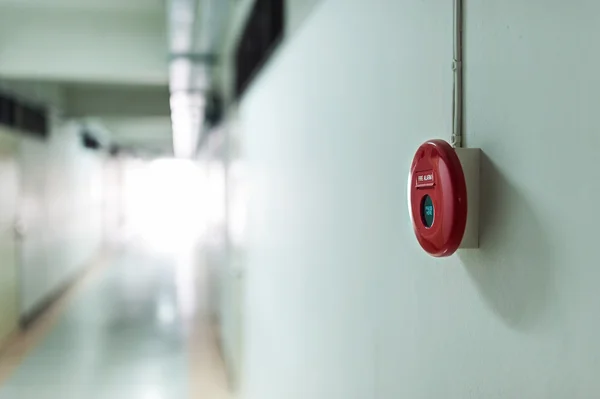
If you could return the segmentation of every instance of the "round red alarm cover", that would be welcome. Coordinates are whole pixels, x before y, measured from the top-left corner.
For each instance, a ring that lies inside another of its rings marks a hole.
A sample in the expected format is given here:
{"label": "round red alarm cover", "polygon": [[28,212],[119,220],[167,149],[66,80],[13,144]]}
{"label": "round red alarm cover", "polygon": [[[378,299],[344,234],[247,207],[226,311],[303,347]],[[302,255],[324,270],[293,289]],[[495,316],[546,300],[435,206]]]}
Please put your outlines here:
{"label": "round red alarm cover", "polygon": [[450,144],[443,140],[430,140],[419,146],[411,165],[408,184],[409,210],[417,240],[425,251],[434,257],[443,257],[452,255],[459,247],[465,231],[467,215],[467,193],[466,184],[461,163],[454,149]]}

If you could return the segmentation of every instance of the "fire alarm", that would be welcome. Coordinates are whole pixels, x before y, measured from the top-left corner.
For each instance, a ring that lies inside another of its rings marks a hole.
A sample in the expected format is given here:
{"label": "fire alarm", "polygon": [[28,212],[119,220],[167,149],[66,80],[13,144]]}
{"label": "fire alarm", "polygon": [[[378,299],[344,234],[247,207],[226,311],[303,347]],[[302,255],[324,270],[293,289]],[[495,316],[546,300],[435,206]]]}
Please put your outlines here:
{"label": "fire alarm", "polygon": [[420,245],[429,254],[436,257],[444,257],[452,255],[458,248],[477,248],[479,244],[478,229],[479,197],[479,169],[480,149],[454,148],[444,140],[430,140],[421,145],[416,152],[411,165],[408,183],[409,210],[415,234]]}

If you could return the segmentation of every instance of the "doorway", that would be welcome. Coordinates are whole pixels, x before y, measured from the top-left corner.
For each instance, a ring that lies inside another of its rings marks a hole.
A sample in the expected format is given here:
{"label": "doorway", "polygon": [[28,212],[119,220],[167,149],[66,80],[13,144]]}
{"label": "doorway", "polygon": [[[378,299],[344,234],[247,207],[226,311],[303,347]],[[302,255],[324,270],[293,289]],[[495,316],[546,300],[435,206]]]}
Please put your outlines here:
{"label": "doorway", "polygon": [[18,241],[16,227],[18,206],[19,186],[18,138],[0,128],[0,345],[4,344],[9,336],[18,329],[19,315],[19,284],[18,261]]}

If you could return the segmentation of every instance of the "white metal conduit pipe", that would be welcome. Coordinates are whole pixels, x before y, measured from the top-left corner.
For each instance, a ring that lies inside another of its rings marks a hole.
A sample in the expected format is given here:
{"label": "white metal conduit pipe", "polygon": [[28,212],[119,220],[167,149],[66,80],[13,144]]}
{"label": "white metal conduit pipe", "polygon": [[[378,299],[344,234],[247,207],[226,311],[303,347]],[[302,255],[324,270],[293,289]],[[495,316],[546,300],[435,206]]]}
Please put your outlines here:
{"label": "white metal conduit pipe", "polygon": [[[171,58],[169,65],[169,83],[171,95],[170,103],[173,138],[173,146],[175,157],[189,158],[197,140],[198,130],[195,126],[199,123],[193,112],[193,105],[186,93],[191,77],[191,63],[184,58]],[[189,53],[193,47],[194,25],[196,14],[197,0],[169,0],[167,4],[169,47],[170,54],[182,54]]]}
{"label": "white metal conduit pipe", "polygon": [[453,6],[454,10],[453,49],[453,58],[452,67],[454,76],[453,89],[452,132],[452,138],[451,142],[454,147],[459,148],[463,146],[463,94],[464,90],[463,79],[463,0],[454,0]]}
{"label": "white metal conduit pipe", "polygon": [[211,77],[211,68],[215,62],[222,31],[224,29],[229,10],[230,0],[170,0],[167,4],[168,14],[170,61],[169,69],[170,74],[171,107],[173,127],[173,142],[175,155],[181,157],[190,157],[194,155],[199,143],[205,116],[205,112],[207,101],[206,96],[213,88]]}

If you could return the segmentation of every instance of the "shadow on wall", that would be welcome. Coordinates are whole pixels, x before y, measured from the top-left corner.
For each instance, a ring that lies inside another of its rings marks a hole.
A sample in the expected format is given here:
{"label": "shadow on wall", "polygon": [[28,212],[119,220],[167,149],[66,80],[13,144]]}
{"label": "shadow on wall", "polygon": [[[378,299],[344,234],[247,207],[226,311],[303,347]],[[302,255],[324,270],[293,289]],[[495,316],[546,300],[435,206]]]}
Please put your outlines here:
{"label": "shadow on wall", "polygon": [[459,250],[459,257],[485,300],[493,311],[501,317],[505,324],[520,330],[530,330],[540,326],[543,320],[543,315],[549,304],[554,286],[553,271],[552,248],[536,214],[536,209],[500,171],[486,155],[482,154],[481,165],[480,250]]}

